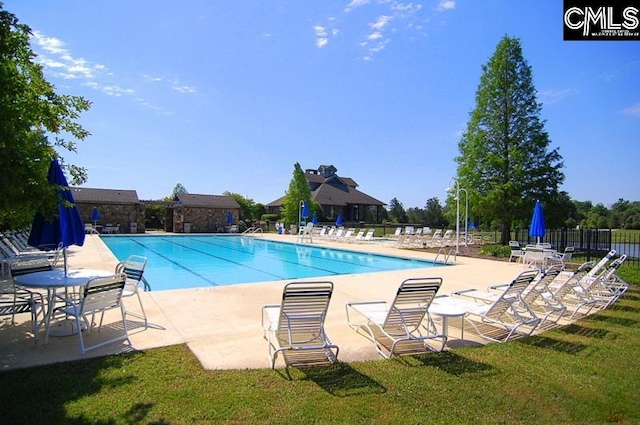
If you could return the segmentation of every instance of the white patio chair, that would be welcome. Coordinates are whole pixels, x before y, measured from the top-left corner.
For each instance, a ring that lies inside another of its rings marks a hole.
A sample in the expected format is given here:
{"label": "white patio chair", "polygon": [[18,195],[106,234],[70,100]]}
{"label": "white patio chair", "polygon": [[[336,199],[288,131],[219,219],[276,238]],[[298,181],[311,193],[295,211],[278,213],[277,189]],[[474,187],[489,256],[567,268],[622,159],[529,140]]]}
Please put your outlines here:
{"label": "white patio chair", "polygon": [[521,247],[519,242],[517,241],[512,241],[514,240],[508,242],[511,249],[510,257],[509,258],[509,262],[511,262],[513,258],[517,263],[519,259],[521,262],[524,258],[525,252]]}
{"label": "white patio chair", "polygon": [[146,291],[151,289],[144,279],[143,275],[147,262],[147,258],[139,255],[131,255],[127,260],[118,264],[115,270],[116,273],[124,273],[127,277],[126,283],[123,292],[123,298],[136,296],[140,305],[141,313],[133,312],[129,311],[125,305],[125,313],[144,320],[145,328],[148,326],[146,314],[139,291],[141,284]]}
{"label": "white patio chair", "polygon": [[331,343],[324,329],[324,324],[333,289],[333,283],[326,281],[319,282],[294,282],[287,284],[284,288],[280,305],[266,305],[262,307],[262,325],[264,338],[268,341],[270,367],[274,368],[278,354],[282,353],[286,366],[311,366],[337,362],[339,347]]}
{"label": "white patio chair", "polygon": [[[80,350],[83,355],[88,351],[112,343],[129,339],[125,316],[125,311],[122,302],[122,295],[127,276],[123,273],[104,277],[99,277],[89,280],[84,289],[79,300],[71,299],[56,295],[57,299],[65,304],[52,310],[52,318],[59,317],[70,317],[75,319],[75,328],[79,337]],[[82,327],[90,334],[94,325],[87,316],[94,318],[96,314],[100,314],[99,331],[102,327],[105,312],[114,309],[120,309],[122,320],[122,334],[104,341],[99,342],[90,346],[85,346]],[[48,339],[50,327],[48,327],[44,340]]]}
{"label": "white patio chair", "polygon": [[[435,297],[442,283],[442,279],[437,277],[407,279],[402,282],[397,291],[394,299],[390,304],[384,301],[348,302],[346,306],[347,319],[350,327],[360,333],[372,342],[376,350],[381,356],[387,358],[403,354],[413,354],[426,351],[441,351],[446,344],[447,336],[437,331],[435,324],[428,312],[428,308]],[[433,347],[427,341],[439,341],[439,346]]]}

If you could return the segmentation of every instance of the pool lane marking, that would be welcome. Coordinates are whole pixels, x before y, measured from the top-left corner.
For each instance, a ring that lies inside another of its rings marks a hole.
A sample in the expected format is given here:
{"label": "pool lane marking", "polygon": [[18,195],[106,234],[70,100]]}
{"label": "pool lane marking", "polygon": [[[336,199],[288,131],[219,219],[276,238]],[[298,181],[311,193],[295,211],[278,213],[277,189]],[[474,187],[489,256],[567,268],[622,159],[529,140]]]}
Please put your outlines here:
{"label": "pool lane marking", "polygon": [[[250,254],[254,255],[256,257],[271,259],[269,257],[259,253],[253,253],[249,250],[242,249],[238,249],[232,246],[218,244],[192,237],[190,239],[197,242],[222,248],[238,252]],[[278,261],[307,269],[312,269],[331,275],[342,275],[348,273],[342,273],[327,269],[315,266],[304,265],[297,261],[292,261],[285,258],[279,258]],[[325,259],[320,257],[314,256],[314,258],[343,263],[346,261],[341,261],[330,259]],[[291,255],[297,255],[297,253],[287,251],[283,253],[288,256]],[[293,277],[282,277],[282,279],[289,278],[299,278],[295,276]],[[234,246],[240,245],[234,241]],[[289,246],[286,242],[284,245]]]}
{"label": "pool lane marking", "polygon": [[196,272],[188,268],[155,250],[144,244],[134,239],[130,239],[131,241],[155,254],[160,257],[182,269],[190,273],[203,280],[207,283],[213,286],[219,286],[219,284]]}
{"label": "pool lane marking", "polygon": [[[254,267],[248,266],[239,262],[230,260],[226,258],[220,256],[214,255],[208,252],[199,250],[195,248],[166,239],[161,239],[170,243],[198,253],[203,254],[209,257],[214,258],[230,263],[237,265],[244,268],[248,269],[270,276],[274,277],[278,279],[286,279],[286,276],[282,276],[267,272],[263,270]],[[197,241],[197,239],[193,238],[187,238],[189,239]]]}

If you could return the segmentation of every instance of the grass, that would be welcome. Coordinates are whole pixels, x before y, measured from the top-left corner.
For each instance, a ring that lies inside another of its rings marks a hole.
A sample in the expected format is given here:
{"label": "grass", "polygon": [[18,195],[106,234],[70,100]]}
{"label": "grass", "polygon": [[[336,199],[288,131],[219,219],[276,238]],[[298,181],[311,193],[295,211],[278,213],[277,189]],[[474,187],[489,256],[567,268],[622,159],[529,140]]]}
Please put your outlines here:
{"label": "grass", "polygon": [[520,423],[640,423],[640,370],[637,366],[637,356],[640,351],[640,286],[633,285],[627,294],[609,309],[562,328],[533,337],[512,342],[397,359],[341,364],[332,367],[306,370],[291,369],[289,376],[283,370],[205,371],[185,344],[135,353],[0,373],[0,395],[3,423],[129,424],[254,423],[334,423],[357,424],[382,423],[477,423],[481,424]]}

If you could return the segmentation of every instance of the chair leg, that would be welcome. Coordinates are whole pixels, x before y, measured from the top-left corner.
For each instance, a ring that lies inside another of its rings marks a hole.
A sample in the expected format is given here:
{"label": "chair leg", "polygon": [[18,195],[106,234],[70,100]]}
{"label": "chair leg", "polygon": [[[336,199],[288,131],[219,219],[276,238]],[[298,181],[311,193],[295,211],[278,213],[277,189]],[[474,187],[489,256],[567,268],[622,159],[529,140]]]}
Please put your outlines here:
{"label": "chair leg", "polygon": [[148,326],[147,318],[146,314],[139,292],[134,293],[137,297],[140,307],[142,314],[133,312],[130,311],[125,308],[125,315],[128,314],[132,316],[140,318],[144,320],[145,330]]}
{"label": "chair leg", "polygon": [[[78,334],[79,338],[80,348],[81,354],[85,354],[87,350],[85,349],[82,332],[80,319],[79,315],[76,315],[75,318]],[[86,319],[83,315],[83,321],[87,322],[86,321]],[[88,330],[91,327],[87,327]]]}

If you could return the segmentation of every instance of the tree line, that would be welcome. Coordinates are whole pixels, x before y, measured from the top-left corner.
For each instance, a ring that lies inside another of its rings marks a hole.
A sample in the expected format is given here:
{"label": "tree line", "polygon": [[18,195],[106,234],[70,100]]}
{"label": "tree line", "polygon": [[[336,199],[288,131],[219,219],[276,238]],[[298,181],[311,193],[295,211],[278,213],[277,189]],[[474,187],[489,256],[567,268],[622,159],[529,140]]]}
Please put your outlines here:
{"label": "tree line", "polygon": [[[604,228],[640,230],[640,201],[629,201],[621,198],[609,208],[600,202],[594,205],[592,201],[583,201],[571,200],[563,204],[560,211],[550,211],[551,220],[547,220],[547,228]],[[386,221],[399,224],[406,223],[428,226],[434,228],[443,228],[455,226],[456,208],[455,201],[443,206],[439,199],[434,197],[427,200],[424,208],[416,207],[405,209],[403,205],[396,197],[388,203]],[[489,221],[469,214],[469,225],[473,224],[477,228],[484,230],[495,230],[499,228],[499,223],[495,221]],[[522,228],[528,228],[532,210],[528,217],[514,220],[515,227]],[[460,213],[461,226],[464,226],[465,206],[461,204]]]}

